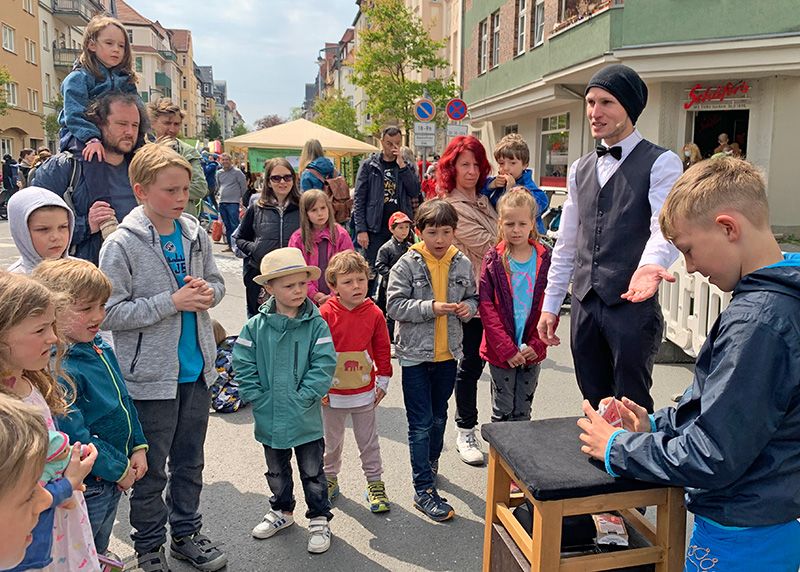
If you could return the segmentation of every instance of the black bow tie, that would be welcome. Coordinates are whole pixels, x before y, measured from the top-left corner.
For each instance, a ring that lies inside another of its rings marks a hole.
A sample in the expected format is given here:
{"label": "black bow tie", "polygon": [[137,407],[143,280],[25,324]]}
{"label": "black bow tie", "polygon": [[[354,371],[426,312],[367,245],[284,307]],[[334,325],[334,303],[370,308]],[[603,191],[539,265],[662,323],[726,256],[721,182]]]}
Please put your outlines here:
{"label": "black bow tie", "polygon": [[622,148],[619,146],[607,147],[603,145],[596,145],[596,153],[599,158],[607,154],[609,154],[617,160],[620,160],[622,156]]}

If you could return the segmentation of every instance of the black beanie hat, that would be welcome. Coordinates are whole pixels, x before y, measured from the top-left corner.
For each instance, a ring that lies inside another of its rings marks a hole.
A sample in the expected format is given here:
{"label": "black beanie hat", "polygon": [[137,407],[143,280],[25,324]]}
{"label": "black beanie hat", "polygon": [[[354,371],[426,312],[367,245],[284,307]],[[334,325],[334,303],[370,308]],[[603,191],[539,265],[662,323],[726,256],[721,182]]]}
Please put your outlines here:
{"label": "black beanie hat", "polygon": [[621,64],[613,64],[602,69],[594,74],[587,86],[585,94],[593,87],[598,87],[605,90],[614,95],[626,111],[632,123],[636,123],[647,102],[648,93],[647,86],[636,72],[629,67]]}

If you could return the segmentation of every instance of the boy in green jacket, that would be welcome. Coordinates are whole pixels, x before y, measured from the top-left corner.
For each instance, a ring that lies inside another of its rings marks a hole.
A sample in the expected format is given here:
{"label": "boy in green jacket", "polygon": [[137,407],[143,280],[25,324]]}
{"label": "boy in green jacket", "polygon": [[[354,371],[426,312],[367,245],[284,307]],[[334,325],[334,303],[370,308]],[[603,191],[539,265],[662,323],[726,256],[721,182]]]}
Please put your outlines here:
{"label": "boy in green jacket", "polygon": [[314,305],[307,297],[307,282],[321,277],[319,268],[306,265],[301,250],[294,248],[280,248],[269,253],[261,260],[260,275],[253,280],[266,288],[271,297],[245,325],[238,338],[233,351],[233,363],[240,385],[240,395],[243,400],[252,403],[256,438],[264,447],[267,466],[267,481],[273,495],[270,499],[271,509],[251,533],[256,538],[265,539],[292,525],[295,504],[290,461],[294,448],[306,502],[310,534],[307,548],[310,553],[323,553],[329,549],[331,534],[328,521],[332,518],[323,465],[324,445],[321,400],[328,393],[337,360],[330,330]]}
{"label": "boy in green jacket", "polygon": [[52,290],[65,295],[70,302],[58,324],[69,344],[61,364],[69,379],[60,376],[59,381],[74,402],[66,416],[58,419],[59,428],[69,436],[70,442],[94,444],[98,451],[97,460],[84,482],[86,506],[97,552],[102,555],[106,553],[121,494],[146,474],[148,467],[146,457],[148,446],[134,405],[129,395],[113,349],[98,335],[100,325],[105,315],[105,304],[112,291],[111,282],[96,266],[86,260],[67,258],[44,261],[36,267],[32,276]]}

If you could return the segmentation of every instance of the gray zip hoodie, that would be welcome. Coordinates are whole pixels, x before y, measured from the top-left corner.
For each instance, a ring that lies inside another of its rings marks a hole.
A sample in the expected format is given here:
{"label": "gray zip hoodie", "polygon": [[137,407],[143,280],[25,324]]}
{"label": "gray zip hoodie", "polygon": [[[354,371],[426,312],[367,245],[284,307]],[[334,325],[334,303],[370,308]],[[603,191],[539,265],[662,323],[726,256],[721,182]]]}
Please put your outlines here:
{"label": "gray zip hoodie", "polygon": [[28,219],[35,210],[43,207],[56,206],[65,209],[68,215],[69,227],[69,237],[62,258],[67,258],[74,228],[74,215],[62,198],[50,190],[39,187],[28,187],[13,194],[7,205],[11,236],[20,254],[20,258],[8,268],[8,272],[30,274],[37,265],[43,260],[34,247],[28,225]]}
{"label": "gray zip hoodie", "polygon": [[[158,232],[144,212],[143,207],[139,206],[132,210],[123,220],[116,231],[104,243],[100,252],[99,268],[111,279],[113,291],[106,305],[107,316],[101,327],[112,331],[115,351],[130,395],[135,400],[175,399],[177,392],[179,365],[177,354],[181,328],[181,314],[175,307],[172,296],[178,289],[177,281],[163,254]],[[215,263],[208,235],[191,215],[183,214],[178,221],[182,229],[183,247],[187,262],[187,275],[204,279],[214,292],[213,306],[219,303],[225,292],[224,280]],[[209,386],[216,378],[215,364],[216,348],[210,317],[207,311],[197,312],[197,337],[204,360],[203,376]]]}

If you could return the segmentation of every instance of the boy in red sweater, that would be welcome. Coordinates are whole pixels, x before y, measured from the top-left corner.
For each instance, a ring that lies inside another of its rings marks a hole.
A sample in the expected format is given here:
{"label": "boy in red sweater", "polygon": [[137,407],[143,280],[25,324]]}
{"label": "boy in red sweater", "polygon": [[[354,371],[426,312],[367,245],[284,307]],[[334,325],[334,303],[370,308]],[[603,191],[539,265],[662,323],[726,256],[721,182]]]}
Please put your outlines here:
{"label": "boy in red sweater", "polygon": [[392,373],[390,340],[383,312],[368,298],[369,265],[363,256],[353,251],[344,251],[333,256],[328,264],[325,277],[333,296],[320,307],[320,313],[329,326],[337,356],[337,366],[328,396],[323,399],[323,420],[325,437],[324,470],[327,478],[329,499],[333,501],[339,493],[338,474],[340,469],[346,419],[351,415],[355,439],[359,448],[362,467],[367,480],[366,497],[372,512],[377,513],[391,510],[382,477],[382,466],[375,414],[376,407],[385,396]]}

